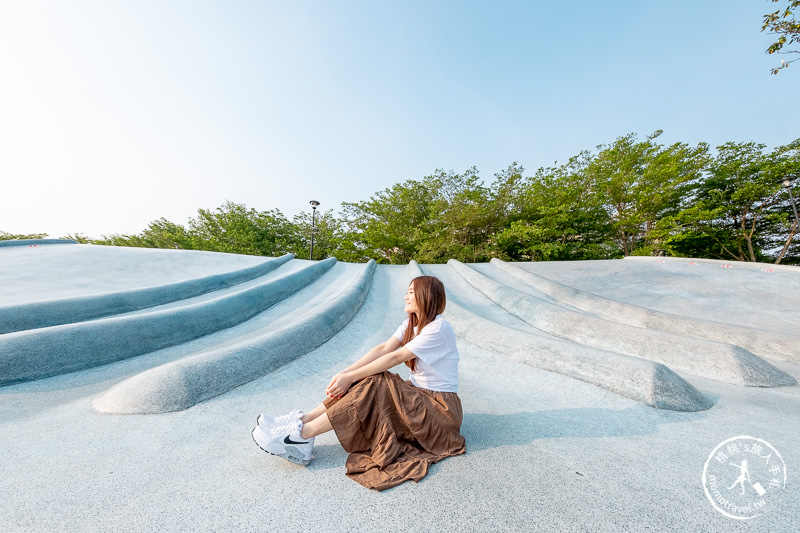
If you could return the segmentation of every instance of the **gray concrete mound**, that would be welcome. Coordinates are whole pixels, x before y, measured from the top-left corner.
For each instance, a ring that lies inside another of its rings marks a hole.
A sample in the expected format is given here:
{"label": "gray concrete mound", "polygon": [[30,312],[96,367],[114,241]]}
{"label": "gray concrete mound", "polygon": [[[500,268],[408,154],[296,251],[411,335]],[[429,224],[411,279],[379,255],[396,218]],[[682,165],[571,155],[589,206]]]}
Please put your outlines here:
{"label": "gray concrete mound", "polygon": [[[355,316],[369,291],[376,264],[372,261],[362,267],[353,279],[339,285],[340,281],[334,284],[339,290],[331,294],[318,295],[308,304],[312,309],[301,311],[291,318],[291,324],[275,329],[269,328],[262,333],[251,334],[247,337],[144,372],[118,384],[91,403],[100,412],[122,414],[158,413],[181,410],[224,393],[253,380],[316,348],[336,334]],[[326,260],[305,270],[309,270],[330,260]]]}
{"label": "gray concrete mound", "polygon": [[776,359],[800,363],[800,337],[776,332],[743,326],[738,326],[662,312],[600,296],[555,282],[495,258],[490,262],[506,272],[557,300],[604,319],[620,322],[638,327],[651,329],[679,335],[738,345],[758,355]]}
{"label": "gray concrete mound", "polygon": [[68,239],[16,239],[14,240],[4,240],[0,241],[0,247],[25,246],[33,247],[42,245],[65,244],[77,244],[76,241]]}
{"label": "gray concrete mound", "polygon": [[[800,440],[800,389],[796,347],[800,268],[662,258],[552,263],[380,265],[258,257],[195,251],[122,248],[39,241],[0,247],[0,379],[0,531],[247,531],[348,529],[354,531],[795,531],[800,517]],[[316,438],[312,462],[304,468],[260,451],[249,436],[258,413],[279,414],[318,405],[332,376],[389,336],[403,320],[403,296],[410,280],[421,272],[443,280],[449,301],[444,314],[455,329],[461,356],[459,371],[467,454],[434,464],[425,479],[380,493],[368,491],[345,476],[346,456],[333,431]],[[714,508],[707,491],[719,490],[726,498],[743,455],[721,459],[742,451],[726,443],[742,435],[757,438],[775,449],[768,465],[786,464],[785,485],[755,469],[767,445],[746,451],[753,467],[746,495],[759,505],[762,490],[767,512],[748,520],[733,520]],[[731,479],[709,488],[705,474],[710,465],[731,470]]]}
{"label": "gray concrete mound", "polygon": [[[459,337],[480,347],[504,357],[590,383],[653,407],[681,411],[698,411],[710,408],[713,403],[689,383],[664,365],[618,353],[591,348],[547,335],[537,335],[485,319],[451,299],[447,307],[446,315]],[[412,277],[425,274],[418,264],[414,260],[408,266]]]}
{"label": "gray concrete mound", "polygon": [[739,385],[765,387],[795,385],[795,379],[757,356],[738,346],[656,331],[600,318],[563,307],[529,295],[497,282],[458,261],[452,259],[447,263],[471,284],[507,311],[539,329],[574,342],[606,350],[615,351],[665,364],[675,369]]}
{"label": "gray concrete mound", "polygon": [[334,265],[336,260],[331,258],[309,265],[301,270],[234,293],[183,306],[12,333],[3,335],[0,344],[0,386],[84,369],[132,357],[191,340],[236,325],[249,319],[310,283]]}
{"label": "gray concrete mound", "polygon": [[258,265],[238,270],[167,284],[88,296],[65,298],[56,300],[35,302],[19,305],[9,305],[0,307],[0,334],[84,321],[106,316],[120,314],[190,298],[236,285],[265,275],[293,258],[290,253],[281,257],[265,261]]}

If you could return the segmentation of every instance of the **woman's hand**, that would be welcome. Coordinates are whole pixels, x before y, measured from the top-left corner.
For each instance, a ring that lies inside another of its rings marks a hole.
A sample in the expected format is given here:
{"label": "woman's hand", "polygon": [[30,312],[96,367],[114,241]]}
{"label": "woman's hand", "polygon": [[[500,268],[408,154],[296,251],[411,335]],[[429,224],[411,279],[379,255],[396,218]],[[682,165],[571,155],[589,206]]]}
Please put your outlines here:
{"label": "woman's hand", "polygon": [[340,372],[334,375],[326,390],[326,396],[333,398],[341,398],[347,391],[353,383],[353,379],[348,372]]}

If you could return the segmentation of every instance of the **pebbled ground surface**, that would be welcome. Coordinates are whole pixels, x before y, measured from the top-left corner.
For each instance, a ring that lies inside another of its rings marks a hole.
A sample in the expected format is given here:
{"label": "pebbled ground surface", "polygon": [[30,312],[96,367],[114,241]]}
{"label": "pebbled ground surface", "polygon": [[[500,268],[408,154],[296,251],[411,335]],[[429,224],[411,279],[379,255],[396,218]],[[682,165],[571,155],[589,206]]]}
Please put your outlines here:
{"label": "pebbled ground surface", "polygon": [[[260,451],[249,436],[259,412],[278,414],[297,408],[309,409],[322,400],[329,377],[391,334],[403,318],[401,301],[411,275],[408,266],[379,265],[365,301],[353,320],[320,347],[251,382],[180,412],[139,415],[100,414],[91,401],[126,379],[163,364],[308,316],[315,304],[361,269],[344,263],[271,308],[236,326],[178,345],[95,368],[0,388],[0,531],[399,531],[796,531],[800,520],[800,386],[744,387],[678,371],[681,376],[714,403],[709,409],[689,413],[656,409],[588,383],[541,369],[461,340],[460,395],[466,412],[462,429],[467,441],[467,454],[440,462],[419,484],[411,482],[382,493],[366,490],[343,475],[346,456],[332,432],[317,438],[313,462],[304,468]],[[522,264],[521,268],[568,286],[659,311],[798,336],[800,302],[800,270],[734,263],[727,269],[717,262],[636,260]],[[148,287],[234,271],[259,264],[264,258],[200,252],[130,249],[64,244],[0,248],[0,307]],[[742,434],[767,440],[781,455],[787,472],[785,488],[769,490],[769,512],[746,521],[725,517],[707,500],[702,481],[704,464],[718,443]],[[424,271],[442,277],[451,300],[483,318],[537,337],[550,336],[508,313],[445,265],[421,265]],[[534,297],[537,291],[490,265],[468,265],[492,279]],[[788,375],[800,380],[800,364],[765,358]],[[305,267],[305,262],[293,259],[269,276]]]}

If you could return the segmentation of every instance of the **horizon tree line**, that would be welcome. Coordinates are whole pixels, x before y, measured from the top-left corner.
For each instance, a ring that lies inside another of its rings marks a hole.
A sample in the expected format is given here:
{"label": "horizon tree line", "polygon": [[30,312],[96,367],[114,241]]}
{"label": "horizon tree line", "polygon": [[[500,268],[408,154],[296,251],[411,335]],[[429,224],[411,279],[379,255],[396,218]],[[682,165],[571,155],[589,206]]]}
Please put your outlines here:
{"label": "horizon tree line", "polygon": [[[334,256],[343,261],[403,264],[413,259],[423,263],[442,263],[452,258],[467,262],[485,262],[494,257],[515,261],[610,259],[633,255],[655,255],[800,264],[800,245],[795,238],[798,228],[782,178],[800,179],[800,138],[767,152],[765,145],[752,142],[727,142],[712,151],[706,143],[661,145],[656,141],[662,132],[658,130],[640,141],[633,132],[592,150],[584,150],[561,165],[541,168],[529,176],[517,162],[497,173],[487,186],[474,166],[462,172],[438,170],[431,175],[394,184],[363,201],[343,203],[338,217],[332,210],[317,213],[313,260]],[[292,253],[299,258],[308,258],[312,222],[310,213],[300,213],[290,220],[279,210],[257,211],[241,203],[226,201],[215,209],[202,209],[184,226],[160,217],[135,235],[110,234],[97,239],[79,235],[66,235],[77,242],[104,245],[203,250],[269,256]],[[42,238],[44,234],[16,235],[0,232],[0,238]]]}

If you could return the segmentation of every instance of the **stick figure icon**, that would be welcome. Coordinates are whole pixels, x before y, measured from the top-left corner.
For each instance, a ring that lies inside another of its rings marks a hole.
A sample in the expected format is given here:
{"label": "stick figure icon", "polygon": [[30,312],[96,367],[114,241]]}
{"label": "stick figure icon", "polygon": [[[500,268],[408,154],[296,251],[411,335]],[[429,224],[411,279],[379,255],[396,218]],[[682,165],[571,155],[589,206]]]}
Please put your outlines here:
{"label": "stick figure icon", "polygon": [[744,495],[745,493],[745,488],[744,484],[746,480],[749,484],[751,481],[747,461],[743,460],[741,465],[737,465],[733,463],[729,463],[729,465],[738,468],[740,472],[738,477],[736,481],[727,489],[730,490],[738,484],[742,485],[741,486],[741,494]]}

